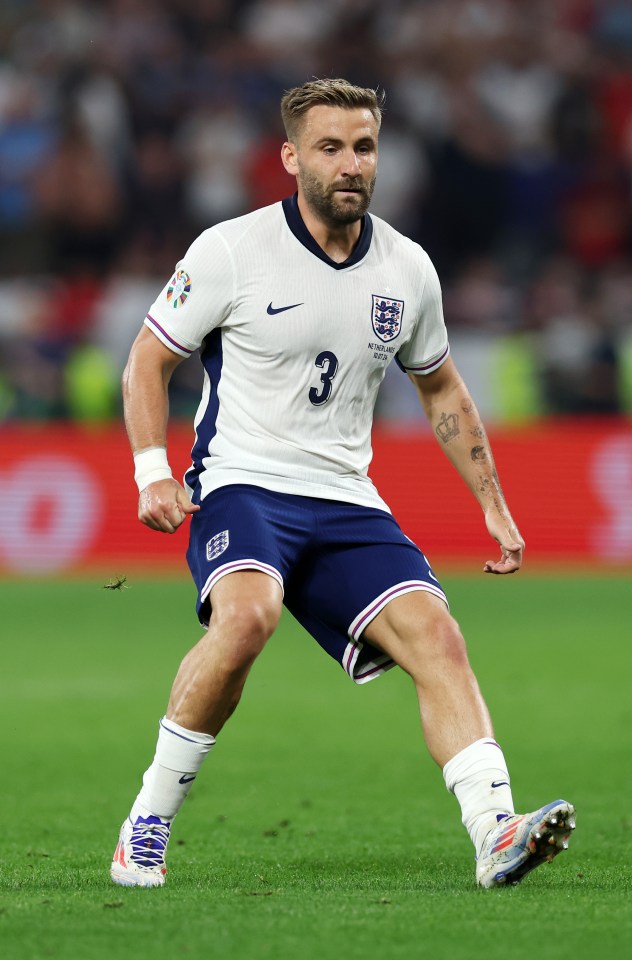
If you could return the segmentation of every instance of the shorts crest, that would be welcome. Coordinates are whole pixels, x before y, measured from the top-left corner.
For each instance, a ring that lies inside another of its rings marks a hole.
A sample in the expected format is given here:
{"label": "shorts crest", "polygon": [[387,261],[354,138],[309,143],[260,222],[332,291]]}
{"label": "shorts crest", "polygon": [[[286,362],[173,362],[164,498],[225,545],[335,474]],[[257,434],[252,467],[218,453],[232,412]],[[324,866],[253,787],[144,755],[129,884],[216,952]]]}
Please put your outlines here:
{"label": "shorts crest", "polygon": [[227,549],[229,545],[229,530],[225,530],[213,536],[206,544],[206,558],[209,562],[213,560]]}
{"label": "shorts crest", "polygon": [[372,294],[372,324],[375,334],[384,342],[389,342],[398,336],[400,332],[404,306],[404,301],[387,298]]}

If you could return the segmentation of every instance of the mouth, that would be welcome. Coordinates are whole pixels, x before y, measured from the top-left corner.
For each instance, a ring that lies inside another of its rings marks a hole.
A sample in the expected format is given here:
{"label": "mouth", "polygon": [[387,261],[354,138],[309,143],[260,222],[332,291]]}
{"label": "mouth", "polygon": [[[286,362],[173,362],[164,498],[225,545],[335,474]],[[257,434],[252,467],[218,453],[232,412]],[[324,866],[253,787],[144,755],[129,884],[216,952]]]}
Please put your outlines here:
{"label": "mouth", "polygon": [[340,194],[346,196],[353,196],[360,195],[364,194],[364,190],[359,187],[338,187],[333,189],[333,193]]}

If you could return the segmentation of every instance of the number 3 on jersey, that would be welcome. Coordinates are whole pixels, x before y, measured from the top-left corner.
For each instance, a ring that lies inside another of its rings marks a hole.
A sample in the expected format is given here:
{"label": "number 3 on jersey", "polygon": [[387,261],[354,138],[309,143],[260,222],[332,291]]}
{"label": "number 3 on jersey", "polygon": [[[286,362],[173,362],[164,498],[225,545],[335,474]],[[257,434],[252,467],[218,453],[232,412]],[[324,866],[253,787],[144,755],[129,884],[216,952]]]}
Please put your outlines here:
{"label": "number 3 on jersey", "polygon": [[314,405],[320,405],[326,403],[331,394],[332,388],[332,381],[336,374],[338,369],[338,360],[335,354],[329,351],[323,351],[316,356],[315,365],[323,370],[320,376],[321,388],[312,387],[309,391],[309,400]]}

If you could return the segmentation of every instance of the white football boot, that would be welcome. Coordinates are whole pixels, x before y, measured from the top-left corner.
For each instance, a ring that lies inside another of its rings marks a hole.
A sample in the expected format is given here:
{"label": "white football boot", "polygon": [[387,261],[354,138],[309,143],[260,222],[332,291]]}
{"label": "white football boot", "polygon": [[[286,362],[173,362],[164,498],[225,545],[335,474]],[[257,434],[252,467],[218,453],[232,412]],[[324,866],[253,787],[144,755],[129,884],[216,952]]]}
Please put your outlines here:
{"label": "white football boot", "polygon": [[478,885],[488,888],[504,884],[517,885],[529,872],[545,862],[552,861],[556,855],[567,848],[571,832],[575,829],[575,811],[572,805],[562,800],[557,800],[529,814],[509,816],[500,821],[488,834],[477,859],[476,876]]}
{"label": "white football boot", "polygon": [[125,886],[155,887],[164,885],[167,870],[165,860],[166,849],[169,840],[171,824],[155,816],[144,818],[139,816],[134,823],[128,818],[122,824],[118,842],[113,858],[110,874],[114,883]]}

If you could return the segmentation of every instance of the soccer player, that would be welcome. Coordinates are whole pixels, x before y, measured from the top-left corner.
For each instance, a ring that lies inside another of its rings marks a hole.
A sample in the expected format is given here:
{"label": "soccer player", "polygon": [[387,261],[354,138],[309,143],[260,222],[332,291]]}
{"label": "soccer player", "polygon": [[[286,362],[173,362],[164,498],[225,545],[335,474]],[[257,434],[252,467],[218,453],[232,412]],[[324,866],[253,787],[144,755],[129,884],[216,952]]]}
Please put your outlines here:
{"label": "soccer player", "polygon": [[[368,212],[376,176],[381,102],[376,93],[341,80],[313,80],[284,94],[281,106],[287,137],[280,154],[285,169],[297,179],[297,193],[288,199],[208,229],[197,238],[154,303],[133,346],[123,379],[126,424],[134,456],[141,522],[172,535],[190,515],[189,565],[198,589],[197,614],[207,632],[181,663],[159,731],[155,755],[121,831],[111,868],[112,880],[123,885],[160,887],[166,878],[165,854],[173,821],[219,732],[236,707],[251,666],[279,622],[283,603],[357,684],[367,682],[396,664],[410,674],[417,690],[426,744],[461,806],[462,819],[476,849],[476,880],[483,888],[515,882],[566,847],[574,823],[574,807],[559,799],[527,815],[515,815],[506,763],[442,587],[421,550],[404,535],[368,477],[373,409],[386,366],[394,359],[408,375],[442,448],[479,502],[490,535],[500,547],[500,558],[485,562],[484,572],[506,576],[521,568],[524,544],[504,499],[483,424],[450,355],[437,274],[423,249]],[[168,382],[176,366],[199,348],[205,373],[191,464],[182,486],[173,478],[167,459]]]}

